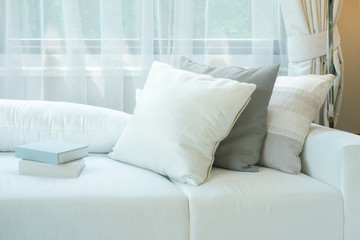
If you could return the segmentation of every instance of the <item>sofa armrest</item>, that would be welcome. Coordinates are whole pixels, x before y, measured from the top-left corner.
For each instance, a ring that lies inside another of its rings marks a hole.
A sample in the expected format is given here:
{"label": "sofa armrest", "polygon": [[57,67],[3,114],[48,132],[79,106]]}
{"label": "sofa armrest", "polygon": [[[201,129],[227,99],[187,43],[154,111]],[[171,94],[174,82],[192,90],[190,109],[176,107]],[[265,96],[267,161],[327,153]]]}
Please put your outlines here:
{"label": "sofa armrest", "polygon": [[360,239],[360,229],[357,224],[360,222],[360,137],[353,134],[312,124],[309,134],[306,139],[304,144],[304,148],[301,154],[302,162],[302,172],[314,178],[322,181],[337,188],[343,194],[344,208],[344,240],[351,240]]}

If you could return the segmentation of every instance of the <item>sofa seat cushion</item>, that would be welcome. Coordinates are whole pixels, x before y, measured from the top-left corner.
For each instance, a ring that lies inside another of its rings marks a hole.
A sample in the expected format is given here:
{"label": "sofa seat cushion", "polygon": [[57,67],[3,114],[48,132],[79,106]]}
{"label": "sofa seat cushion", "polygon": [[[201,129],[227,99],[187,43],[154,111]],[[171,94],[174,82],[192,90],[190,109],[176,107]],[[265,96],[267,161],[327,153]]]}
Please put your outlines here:
{"label": "sofa seat cushion", "polygon": [[295,175],[284,173],[276,170],[260,167],[258,173],[238,172],[213,167],[210,177],[206,183],[197,187],[175,182],[189,198],[190,226],[191,232],[190,239],[197,240],[227,239],[268,240],[297,240],[342,239],[343,229],[343,207],[341,193],[331,187],[304,174]]}
{"label": "sofa seat cushion", "polygon": [[0,239],[75,239],[79,240],[100,239],[187,239],[189,235],[188,204],[187,197],[169,180],[155,173],[112,160],[104,155],[92,155],[86,158],[86,167],[78,178],[72,179],[49,178],[18,175],[18,160],[13,153],[0,153]]}

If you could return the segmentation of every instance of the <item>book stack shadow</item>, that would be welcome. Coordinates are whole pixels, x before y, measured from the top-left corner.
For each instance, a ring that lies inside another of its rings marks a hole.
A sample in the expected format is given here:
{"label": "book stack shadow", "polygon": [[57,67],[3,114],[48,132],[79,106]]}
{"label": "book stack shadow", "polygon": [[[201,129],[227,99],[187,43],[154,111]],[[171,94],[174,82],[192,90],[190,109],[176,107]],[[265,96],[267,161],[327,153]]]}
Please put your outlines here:
{"label": "book stack shadow", "polygon": [[42,176],[47,177],[70,178],[74,178],[78,177],[85,166],[85,158],[88,154],[88,145],[68,142],[48,140],[41,141],[18,146],[15,149],[15,157],[22,158],[19,162],[19,174],[21,175]]}

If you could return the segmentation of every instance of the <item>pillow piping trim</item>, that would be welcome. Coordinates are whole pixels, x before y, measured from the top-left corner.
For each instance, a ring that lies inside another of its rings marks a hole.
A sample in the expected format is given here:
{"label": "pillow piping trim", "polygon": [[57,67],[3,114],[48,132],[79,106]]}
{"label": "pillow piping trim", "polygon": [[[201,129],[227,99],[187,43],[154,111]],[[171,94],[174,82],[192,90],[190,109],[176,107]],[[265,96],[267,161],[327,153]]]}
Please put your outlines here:
{"label": "pillow piping trim", "polygon": [[222,140],[226,138],[235,124],[237,120],[240,116],[242,112],[243,112],[250,101],[251,99],[251,97],[249,97],[245,103],[240,110],[239,110],[232,123],[225,135],[219,140],[215,143],[213,150],[212,157],[212,159],[208,167],[207,174],[207,175],[203,183],[205,183],[208,179],[210,175],[210,172],[212,168],[215,158],[215,153],[217,148]]}

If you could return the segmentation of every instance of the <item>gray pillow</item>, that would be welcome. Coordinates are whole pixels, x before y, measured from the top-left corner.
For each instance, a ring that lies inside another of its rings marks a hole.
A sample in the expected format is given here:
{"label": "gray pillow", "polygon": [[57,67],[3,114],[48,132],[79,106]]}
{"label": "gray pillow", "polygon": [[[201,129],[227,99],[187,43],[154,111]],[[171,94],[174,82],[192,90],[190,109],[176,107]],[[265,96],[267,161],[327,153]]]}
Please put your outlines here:
{"label": "gray pillow", "polygon": [[225,78],[247,83],[252,83],[256,85],[256,89],[252,95],[251,100],[233,127],[229,134],[220,144],[216,151],[215,156],[214,166],[232,170],[249,171],[257,171],[255,164],[259,161],[261,149],[266,132],[266,127],[267,109],[279,68],[279,65],[271,65],[258,68],[247,69],[233,66],[221,67],[215,67],[194,63],[185,57],[181,57],[180,64],[181,69],[200,74],[206,74],[216,78]]}

